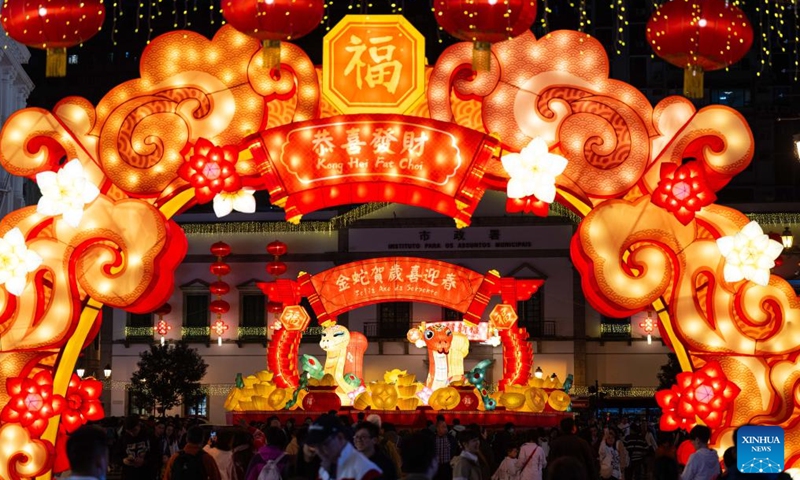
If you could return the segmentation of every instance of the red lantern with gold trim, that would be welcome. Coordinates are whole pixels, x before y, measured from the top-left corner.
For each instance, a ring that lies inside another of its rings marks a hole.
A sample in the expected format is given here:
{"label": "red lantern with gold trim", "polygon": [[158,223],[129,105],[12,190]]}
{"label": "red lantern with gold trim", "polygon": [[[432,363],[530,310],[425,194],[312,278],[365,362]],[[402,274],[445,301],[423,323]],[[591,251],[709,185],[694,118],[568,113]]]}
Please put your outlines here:
{"label": "red lantern with gold trim", "polygon": [[267,263],[266,270],[269,274],[277,277],[283,274],[287,271],[287,266],[284,262],[280,261],[273,261]]}
{"label": "red lantern with gold trim", "polygon": [[212,244],[210,248],[212,255],[219,257],[225,257],[231,253],[231,247],[227,244],[223,242],[217,242]]}
{"label": "red lantern with gold trim", "polygon": [[105,9],[102,0],[41,0],[37,1],[21,0],[5,0],[0,17],[3,27],[11,38],[30,47],[47,50],[46,77],[64,77],[66,73],[67,58],[66,48],[80,44],[90,39],[100,30],[105,18]]}
{"label": "red lantern with gold trim", "polygon": [[226,313],[230,310],[230,306],[228,302],[224,300],[218,299],[210,302],[209,310],[213,313],[218,314],[222,314]]}
{"label": "red lantern with gold trim", "polygon": [[266,248],[267,252],[271,255],[278,257],[283,255],[287,253],[287,245],[283,242],[276,240],[269,243]]}
{"label": "red lantern with gold trim", "polygon": [[684,68],[684,96],[691,98],[703,98],[703,72],[722,69],[740,60],[749,50],[753,41],[753,29],[745,14],[731,2],[723,0],[670,0],[657,9],[651,16],[647,25],[646,36],[656,55],[676,66]]}
{"label": "red lantern with gold trim", "polygon": [[461,40],[474,42],[473,57],[473,68],[477,71],[486,71],[490,70],[491,44],[509,39],[519,35],[530,29],[536,18],[537,12],[537,0],[435,0],[434,5],[434,15],[439,25],[451,35]]}
{"label": "red lantern with gold trim", "polygon": [[223,15],[226,21],[239,31],[262,41],[264,49],[264,59],[266,68],[275,68],[280,62],[280,41],[286,41],[295,40],[313,31],[321,22],[325,11],[325,4],[323,0],[223,0],[221,6]]}

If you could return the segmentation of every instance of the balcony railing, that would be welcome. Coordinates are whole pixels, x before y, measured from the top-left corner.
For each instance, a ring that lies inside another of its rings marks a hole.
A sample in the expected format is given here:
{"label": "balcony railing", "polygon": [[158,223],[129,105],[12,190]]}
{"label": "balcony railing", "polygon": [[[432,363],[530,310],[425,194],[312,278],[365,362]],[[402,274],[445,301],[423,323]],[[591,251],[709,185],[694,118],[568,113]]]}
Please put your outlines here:
{"label": "balcony railing", "polygon": [[244,343],[263,343],[267,341],[267,330],[266,326],[239,326],[237,329],[238,341]]}
{"label": "balcony railing", "polygon": [[531,339],[548,338],[556,337],[555,321],[543,321],[541,322],[537,322],[526,325],[524,325],[527,330],[529,334]]}
{"label": "balcony railing", "polygon": [[124,331],[125,335],[125,341],[128,343],[153,343],[154,339],[154,327],[134,327],[126,326]]}
{"label": "balcony railing", "polygon": [[410,326],[410,324],[395,323],[367,322],[364,325],[364,333],[367,338],[396,339],[405,339]]}
{"label": "balcony railing", "polygon": [[191,327],[181,326],[181,333],[182,341],[189,343],[208,343],[210,338],[210,326],[200,327]]}
{"label": "balcony railing", "polygon": [[320,341],[322,332],[324,328],[321,326],[309,326],[303,333],[301,340],[302,343],[317,343]]}
{"label": "balcony railing", "polygon": [[618,324],[608,323],[601,323],[600,328],[601,339],[612,339],[627,340],[631,338],[632,329],[630,323],[622,323]]}

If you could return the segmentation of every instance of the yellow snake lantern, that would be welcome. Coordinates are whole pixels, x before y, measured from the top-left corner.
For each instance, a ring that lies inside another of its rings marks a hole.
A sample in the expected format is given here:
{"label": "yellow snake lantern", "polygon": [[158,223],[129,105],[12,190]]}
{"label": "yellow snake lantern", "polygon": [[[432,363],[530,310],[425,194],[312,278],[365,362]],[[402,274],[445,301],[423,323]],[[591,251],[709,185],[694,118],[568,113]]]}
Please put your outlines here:
{"label": "yellow snake lantern", "polygon": [[352,400],[346,395],[360,386],[349,380],[354,377],[363,380],[363,357],[368,344],[366,337],[358,332],[350,332],[346,327],[339,325],[333,325],[324,328],[321,335],[320,346],[327,354],[324,366],[324,373],[332,376],[338,386],[336,392],[342,401],[342,405],[350,405]]}

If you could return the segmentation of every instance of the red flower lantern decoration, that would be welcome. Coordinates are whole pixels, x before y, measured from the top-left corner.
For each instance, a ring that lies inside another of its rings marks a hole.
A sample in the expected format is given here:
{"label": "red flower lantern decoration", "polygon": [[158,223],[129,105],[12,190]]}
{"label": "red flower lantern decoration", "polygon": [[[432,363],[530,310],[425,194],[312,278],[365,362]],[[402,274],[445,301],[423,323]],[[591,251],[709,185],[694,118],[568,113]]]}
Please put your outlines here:
{"label": "red flower lantern decoration", "polygon": [[51,417],[61,413],[65,403],[64,396],[53,394],[53,379],[50,371],[40,371],[32,379],[15,377],[6,380],[7,393],[11,398],[0,413],[0,421],[17,423],[26,428],[32,436],[39,437],[43,434]]}
{"label": "red flower lantern decoration", "polygon": [[673,163],[663,163],[660,172],[660,181],[652,196],[652,203],[661,207],[674,214],[677,219],[685,226],[693,220],[697,211],[704,207],[713,203],[717,198],[714,192],[707,183],[702,169],[696,161],[690,161],[679,166]]}
{"label": "red flower lantern decoration", "polygon": [[656,399],[662,410],[660,425],[661,430],[668,431],[679,429],[690,430],[696,423],[696,417],[700,417],[708,427],[713,429],[719,427],[722,422],[722,417],[726,410],[732,405],[733,401],[740,392],[739,387],[727,379],[720,364],[716,360],[708,363],[695,372],[684,372],[677,375],[677,383],[669,389],[659,390],[656,394]]}
{"label": "red flower lantern decoration", "polygon": [[235,169],[235,164],[238,158],[238,152],[236,146],[226,146],[222,147],[216,146],[205,138],[199,138],[193,146],[189,145],[190,149],[184,152],[184,156],[188,156],[185,161],[178,169],[179,176],[192,185],[195,189],[197,201],[202,204],[211,201],[219,192],[235,192],[241,189],[241,180]]}
{"label": "red flower lantern decoration", "polygon": [[80,44],[90,39],[100,30],[105,18],[105,9],[102,0],[46,0],[34,2],[26,0],[5,0],[0,17],[4,29],[11,38],[30,47],[47,50],[46,77],[65,77],[67,63],[66,48]]}
{"label": "red flower lantern decoration", "polygon": [[223,16],[228,23],[241,32],[258,39],[262,42],[264,50],[264,60],[266,68],[274,68],[280,64],[280,41],[286,41],[295,40],[311,32],[319,25],[323,18],[325,10],[325,0],[224,0],[221,5]]}
{"label": "red flower lantern decoration", "polygon": [[753,29],[745,14],[731,2],[724,0],[670,0],[657,9],[650,18],[647,25],[646,36],[656,55],[674,65],[685,69],[684,76],[684,95],[690,98],[703,98],[703,72],[724,68],[740,60],[750,49],[753,39]]}
{"label": "red flower lantern decoration", "polygon": [[523,198],[507,198],[506,205],[506,211],[510,213],[531,213],[540,217],[547,217],[548,215],[550,204],[538,199],[533,195]]}
{"label": "red flower lantern decoration", "polygon": [[101,403],[99,399],[102,392],[102,382],[89,378],[82,381],[77,375],[73,374],[69,384],[65,400],[64,410],[62,414],[62,424],[68,433],[73,433],[76,429],[90,421],[96,421],[104,418],[104,411]]}
{"label": "red flower lantern decoration", "polygon": [[490,70],[491,43],[503,41],[519,35],[530,29],[536,18],[537,10],[537,0],[508,0],[504,1],[488,0],[435,0],[434,5],[434,14],[437,22],[443,29],[456,38],[474,43],[473,56],[473,68],[477,71],[486,71]]}

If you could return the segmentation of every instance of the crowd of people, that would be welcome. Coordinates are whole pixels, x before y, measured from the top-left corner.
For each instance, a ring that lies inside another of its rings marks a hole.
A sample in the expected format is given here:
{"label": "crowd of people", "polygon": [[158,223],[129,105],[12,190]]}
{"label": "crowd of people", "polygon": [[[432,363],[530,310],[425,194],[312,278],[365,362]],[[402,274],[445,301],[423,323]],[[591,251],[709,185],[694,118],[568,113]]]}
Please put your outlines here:
{"label": "crowd of people", "polygon": [[[378,414],[360,413],[356,424],[348,417],[331,412],[316,419],[308,418],[298,426],[291,418],[283,425],[277,417],[270,417],[266,423],[234,426],[204,425],[178,418],[144,420],[134,416],[123,419],[108,419],[102,426],[87,426],[71,437],[67,446],[73,479],[95,478],[105,480],[107,472],[124,480],[287,480],[291,479],[352,480],[396,479],[427,480],[735,480],[742,477],[736,469],[735,448],[726,450],[722,469],[716,452],[707,447],[712,432],[705,426],[696,426],[688,435],[695,450],[685,465],[680,465],[676,455],[679,438],[670,433],[659,432],[646,420],[611,419],[601,422],[594,418],[578,426],[572,417],[561,420],[560,428],[547,429],[539,428],[519,430],[511,423],[494,432],[475,424],[462,426],[457,419],[449,426],[442,415],[423,429],[398,431],[393,425],[383,422]],[[105,460],[91,458],[89,453],[108,452]],[[754,476],[748,473],[747,480],[759,480]],[[774,474],[761,479],[779,478]]]}

